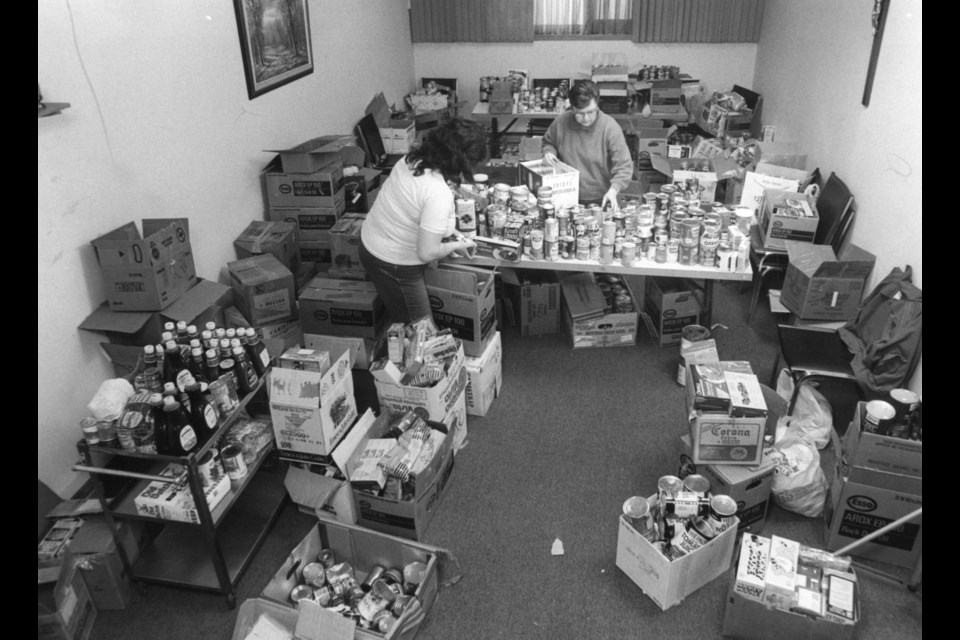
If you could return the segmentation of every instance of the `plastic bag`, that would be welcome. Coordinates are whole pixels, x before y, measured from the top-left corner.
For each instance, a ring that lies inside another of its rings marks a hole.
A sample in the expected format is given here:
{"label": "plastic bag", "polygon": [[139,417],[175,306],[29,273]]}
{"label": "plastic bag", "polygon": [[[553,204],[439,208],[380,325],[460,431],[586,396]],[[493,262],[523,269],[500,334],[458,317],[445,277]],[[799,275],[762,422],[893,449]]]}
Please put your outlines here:
{"label": "plastic bag", "polygon": [[123,412],[129,399],[134,395],[134,388],[126,379],[120,378],[104,380],[95,395],[88,404],[87,408],[96,419],[103,421],[112,421],[118,419]]}
{"label": "plastic bag", "polygon": [[773,501],[786,510],[809,517],[818,517],[822,513],[826,499],[828,484],[824,473],[820,465],[820,455],[812,440],[796,425],[791,425],[782,439],[766,452],[776,464],[772,487]]}
{"label": "plastic bag", "polygon": [[[832,409],[826,397],[815,388],[813,384],[805,383],[800,388],[792,415],[788,417],[787,424],[794,424],[809,436],[818,449],[823,449],[830,443],[833,427]],[[788,402],[792,396],[795,387],[793,380],[786,369],[782,369],[777,380],[777,394]]]}

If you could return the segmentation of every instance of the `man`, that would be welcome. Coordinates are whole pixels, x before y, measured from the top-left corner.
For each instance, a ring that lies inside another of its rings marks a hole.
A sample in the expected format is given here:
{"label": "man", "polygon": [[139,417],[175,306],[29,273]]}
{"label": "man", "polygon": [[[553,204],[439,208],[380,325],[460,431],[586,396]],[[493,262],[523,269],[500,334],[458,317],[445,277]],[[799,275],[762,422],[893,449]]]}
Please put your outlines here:
{"label": "man", "polygon": [[618,123],[610,116],[600,111],[598,106],[599,88],[593,81],[578,81],[570,91],[569,98],[571,109],[557,117],[550,125],[543,139],[543,156],[545,161],[552,165],[559,160],[579,170],[580,174],[579,197],[581,204],[598,204],[618,210],[617,195],[627,187],[633,175],[633,164],[623,131]]}

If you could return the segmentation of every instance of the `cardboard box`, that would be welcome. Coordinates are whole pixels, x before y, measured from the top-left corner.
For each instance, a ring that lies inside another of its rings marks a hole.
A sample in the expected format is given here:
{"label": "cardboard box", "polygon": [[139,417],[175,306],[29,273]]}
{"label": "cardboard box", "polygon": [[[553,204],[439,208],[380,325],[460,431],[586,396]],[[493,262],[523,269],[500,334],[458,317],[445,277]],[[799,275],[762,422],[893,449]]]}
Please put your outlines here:
{"label": "cardboard box", "polygon": [[411,120],[403,118],[391,118],[386,126],[381,126],[379,130],[386,154],[406,154],[411,150],[416,136],[416,123]]}
{"label": "cardboard box", "polygon": [[[178,464],[170,463],[159,475],[180,479],[173,482],[156,481],[149,483],[141,493],[135,497],[134,502],[138,515],[172,521],[200,524],[200,515],[184,467]],[[227,496],[231,488],[230,478],[224,474],[217,484],[203,488],[208,507],[211,511]]]}
{"label": "cardboard box", "polygon": [[667,141],[670,134],[673,129],[669,127],[650,128],[644,127],[637,130],[636,169],[642,171],[654,169],[651,158],[655,156],[664,158],[668,157],[668,146]]}
{"label": "cardboard box", "polygon": [[246,640],[250,638],[265,637],[269,638],[271,633],[278,633],[278,629],[283,629],[292,639],[297,626],[299,615],[299,609],[262,598],[252,598],[244,601],[239,608],[231,640]]}
{"label": "cardboard box", "polygon": [[323,335],[304,332],[303,337],[303,343],[307,348],[323,350],[329,352],[331,360],[335,361],[345,353],[349,353],[351,368],[367,370],[372,362],[372,356],[375,352],[376,343],[373,339],[347,336]]}
{"label": "cardboard box", "polygon": [[284,484],[291,499],[304,512],[350,524],[356,523],[358,519],[352,489],[348,481],[321,474],[322,469],[331,468],[325,465],[316,465],[294,462],[289,465],[284,480]]}
{"label": "cardboard box", "polygon": [[488,113],[493,114],[509,114],[513,113],[514,107],[514,100],[512,86],[511,82],[499,82],[494,85],[488,101],[489,105]]}
{"label": "cardboard box", "polygon": [[[404,538],[419,539],[433,518],[447,487],[453,469],[454,453],[453,435],[434,430],[432,436],[436,449],[433,457],[427,466],[415,478],[412,498],[406,499],[373,495],[354,486],[353,491],[359,525]],[[355,472],[361,463],[360,457],[368,441],[373,438],[381,438],[389,427],[399,416],[389,409],[384,409],[379,417],[375,419],[369,410],[359,421],[347,440],[333,453],[338,465],[350,482],[356,482]]]}
{"label": "cardboard box", "polygon": [[319,271],[329,271],[333,264],[331,244],[328,239],[327,241],[300,241],[298,244],[299,255],[302,263],[311,263],[317,266]]}
{"label": "cardboard box", "polygon": [[616,565],[654,601],[662,611],[680,603],[687,596],[726,572],[731,563],[738,531],[738,526],[730,526],[703,546],[673,561],[668,558],[652,543],[635,530],[621,514],[619,520]]}
{"label": "cardboard box", "polygon": [[764,194],[766,190],[776,190],[797,193],[801,182],[795,178],[781,177],[774,175],[769,175],[755,171],[747,171],[743,179],[739,197],[735,201],[741,206],[750,207],[754,212],[755,216],[759,218]]}
{"label": "cardboard box", "polygon": [[64,555],[61,572],[55,586],[38,585],[38,639],[43,640],[85,640],[90,637],[97,615],[97,611],[78,565],[81,560],[75,557],[68,550]]}
{"label": "cardboard box", "polygon": [[677,107],[681,106],[682,87],[682,80],[678,78],[670,79],[654,80],[650,81],[650,104],[654,111],[662,111],[664,107]]}
{"label": "cardboard box", "polygon": [[837,258],[830,246],[788,242],[787,249],[789,261],[781,294],[781,303],[800,318],[806,320],[843,321],[856,318],[865,285],[876,259],[874,255],[853,244],[846,245]]}
{"label": "cardboard box", "polygon": [[[877,485],[884,482],[884,473],[898,476],[910,476],[922,479],[922,441],[910,440],[863,431],[863,418],[866,404],[860,401],[856,406],[853,419],[843,438],[843,450],[846,461],[850,468],[851,477],[866,470],[878,471],[875,481],[865,483]],[[910,491],[914,494],[923,492]]]}
{"label": "cardboard box", "polygon": [[[280,604],[296,612],[288,596],[295,585],[303,583],[303,567],[315,560],[321,549],[330,548],[338,562],[345,562],[353,567],[359,582],[377,565],[400,570],[411,562],[423,562],[427,568],[425,578],[414,594],[421,606],[406,610],[386,634],[360,628],[354,622],[335,613],[318,607],[313,613],[316,618],[312,629],[330,632],[327,638],[353,638],[357,640],[412,640],[428,619],[436,601],[439,589],[439,554],[446,551],[409,540],[403,540],[361,527],[321,519],[290,553],[286,561],[278,569],[261,594],[261,599]],[[235,634],[235,640],[246,638]],[[341,625],[348,625],[345,630]]]}
{"label": "cardboard box", "polygon": [[[132,596],[132,586],[129,576],[125,574],[110,524],[102,517],[85,517],[83,525],[70,542],[70,550],[81,561],[79,565],[83,574],[83,578],[98,611],[124,609]],[[143,533],[139,522],[128,521],[118,521],[119,535],[125,552],[131,563],[135,562],[139,554],[139,545],[138,536]]]}
{"label": "cardboard box", "polygon": [[311,280],[299,297],[300,320],[305,333],[349,336],[375,340],[386,317],[386,309],[371,282],[328,278],[321,275]]}
{"label": "cardboard box", "polygon": [[303,334],[301,325],[299,320],[290,320],[281,322],[262,324],[258,328],[262,335],[262,339],[267,348],[268,352],[272,357],[283,353],[286,349],[300,345],[303,340]]}
{"label": "cardboard box", "polygon": [[737,515],[740,530],[757,532],[763,530],[768,510],[768,506],[776,463],[767,455],[763,455],[759,464],[751,466],[720,464],[697,464],[693,462],[692,440],[688,433],[681,437],[683,453],[681,457],[683,467],[693,473],[698,473],[706,477],[711,483],[711,493],[729,495],[737,504]]}
{"label": "cardboard box", "polygon": [[448,367],[446,375],[432,387],[424,388],[395,384],[379,379],[375,381],[378,397],[382,408],[389,408],[400,413],[418,407],[426,409],[430,418],[442,421],[459,403],[467,385],[467,373],[465,367],[465,355],[461,344],[455,357]]}
{"label": "cardboard box", "polygon": [[287,173],[311,174],[337,161],[344,165],[362,165],[364,160],[364,151],[357,146],[355,138],[351,135],[327,135],[312,139],[285,150],[268,150],[278,154],[282,170]]}
{"label": "cardboard box", "polygon": [[159,311],[170,305],[195,284],[196,273],[190,240],[188,220],[184,218],[142,219],[143,236],[139,231],[135,223],[131,222],[97,238],[91,242],[101,271],[109,309],[117,311]]}
{"label": "cardboard box", "polygon": [[227,263],[235,298],[235,305],[254,326],[290,320],[296,318],[296,301],[294,277],[291,271],[271,254],[265,254]]}
{"label": "cardboard box", "polygon": [[267,215],[269,220],[293,223],[297,230],[297,238],[299,242],[325,240],[329,242],[329,231],[343,215],[346,211],[346,189],[335,193],[332,206],[314,207],[269,207]]}
{"label": "cardboard box", "polygon": [[553,190],[553,203],[557,206],[576,206],[579,202],[579,171],[571,166],[558,161],[552,166],[541,159],[530,161],[520,162],[518,166],[519,172],[519,184],[524,184],[530,189],[531,193],[536,194],[541,186],[550,186]]}
{"label": "cardboard box", "polygon": [[726,413],[712,413],[693,409],[694,385],[690,384],[690,373],[688,365],[687,376],[688,384],[685,385],[688,428],[692,446],[692,459],[695,464],[713,464],[755,466],[760,465],[763,458],[763,437],[765,432],[767,417],[732,417]]}
{"label": "cardboard box", "polygon": [[[605,312],[605,302],[603,294],[592,273],[580,273],[565,277],[561,281],[561,288],[563,295],[563,327],[573,347],[578,348],[629,346],[636,344],[636,335],[639,317],[637,312],[621,313]],[[637,300],[631,286],[625,278],[623,282],[633,299]]]}
{"label": "cardboard box", "polygon": [[[702,189],[701,198],[706,201],[715,201],[719,192],[718,187],[722,181],[735,177],[737,169],[736,162],[730,159],[721,157],[711,158],[688,159],[690,154],[686,156],[676,157],[670,156],[668,150],[667,157],[657,156],[651,156],[650,161],[653,168],[668,178],[669,183],[683,182],[688,179],[697,179]],[[709,165],[709,171],[702,170],[705,165]]]}
{"label": "cardboard box", "polygon": [[310,462],[329,463],[331,453],[353,424],[357,417],[349,355],[344,353],[327,372],[321,375],[316,372],[290,369],[273,368],[269,374],[270,396],[270,409],[277,446],[282,457]]}
{"label": "cardboard box", "polygon": [[311,173],[292,173],[283,171],[279,155],[262,170],[262,178],[267,207],[336,207],[339,200],[343,199],[344,178],[343,173],[343,163],[337,160]]}
{"label": "cardboard box", "polygon": [[234,245],[238,260],[268,253],[273,255],[292,272],[296,273],[300,265],[300,258],[297,243],[297,225],[291,222],[281,221],[252,221],[248,226],[234,241]]}
{"label": "cardboard box", "polygon": [[700,323],[702,310],[700,303],[689,287],[684,286],[684,282],[674,278],[646,277],[646,285],[644,309],[652,321],[653,337],[657,338],[661,347],[669,345],[680,344],[682,340],[682,331],[685,326]]}
{"label": "cardboard box", "polygon": [[434,320],[438,328],[449,328],[462,343],[465,354],[474,357],[481,356],[487,344],[495,332],[494,274],[491,270],[461,265],[439,263],[436,269],[427,269],[424,275]]}
{"label": "cardboard box", "polygon": [[[748,640],[767,640],[771,635],[772,630],[776,630],[777,640],[850,640],[855,633],[856,623],[842,623],[831,618],[811,616],[787,610],[779,609],[737,591],[738,579],[737,568],[738,562],[734,562],[731,569],[721,634],[726,637]],[[744,542],[749,538],[744,536]]]}
{"label": "cardboard box", "polygon": [[558,333],[560,328],[561,292],[560,284],[556,273],[548,271],[518,271],[511,269],[502,269],[503,282],[507,287],[507,294],[515,306],[515,314],[522,336],[552,335]]}
{"label": "cardboard box", "polygon": [[765,189],[761,200],[758,226],[764,247],[770,249],[785,249],[787,241],[813,243],[819,223],[819,218],[815,203],[805,194],[790,190],[772,189]]}
{"label": "cardboard box", "polygon": [[382,178],[382,171],[362,166],[349,175],[345,175],[345,190],[346,210],[351,212],[368,213],[372,206],[378,193]]}
{"label": "cardboard box", "polygon": [[466,357],[465,366],[468,378],[465,392],[466,414],[484,417],[488,412],[495,398],[499,395],[502,384],[502,345],[500,332],[495,332],[482,355],[478,357]]}
{"label": "cardboard box", "polygon": [[365,274],[364,268],[360,263],[359,253],[360,241],[360,230],[366,215],[351,213],[343,216],[330,230],[331,251],[333,264],[339,269],[355,271],[361,274]]}
{"label": "cardboard box", "polygon": [[756,138],[760,138],[761,119],[760,114],[762,107],[763,100],[760,94],[745,88],[734,85],[732,92],[738,94],[744,98],[747,109],[740,111],[731,111],[717,104],[708,105],[702,104],[693,109],[692,115],[698,127],[713,136],[736,135],[745,132],[749,132]]}

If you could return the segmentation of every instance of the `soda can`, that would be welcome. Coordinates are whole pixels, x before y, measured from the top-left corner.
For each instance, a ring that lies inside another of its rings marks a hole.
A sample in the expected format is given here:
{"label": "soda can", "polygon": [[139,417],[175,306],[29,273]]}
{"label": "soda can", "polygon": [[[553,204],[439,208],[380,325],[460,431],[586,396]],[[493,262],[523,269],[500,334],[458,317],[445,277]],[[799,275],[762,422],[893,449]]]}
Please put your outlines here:
{"label": "soda can", "polygon": [[372,585],[376,580],[381,578],[385,568],[376,564],[370,571],[360,584],[360,585],[365,591],[369,591]]}
{"label": "soda can", "polygon": [[722,494],[718,494],[711,497],[710,501],[709,516],[709,521],[717,533],[721,532],[731,525],[735,520],[737,509],[737,503],[730,496]]}

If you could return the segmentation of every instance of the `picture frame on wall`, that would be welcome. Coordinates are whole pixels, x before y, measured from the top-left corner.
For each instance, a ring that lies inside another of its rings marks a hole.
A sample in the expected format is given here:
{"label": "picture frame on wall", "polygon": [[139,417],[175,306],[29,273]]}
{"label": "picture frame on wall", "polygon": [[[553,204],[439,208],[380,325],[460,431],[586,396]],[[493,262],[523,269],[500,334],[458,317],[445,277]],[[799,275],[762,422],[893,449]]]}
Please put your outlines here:
{"label": "picture frame on wall", "polygon": [[272,90],[312,73],[314,64],[307,0],[234,0],[239,35],[248,95],[251,100]]}

